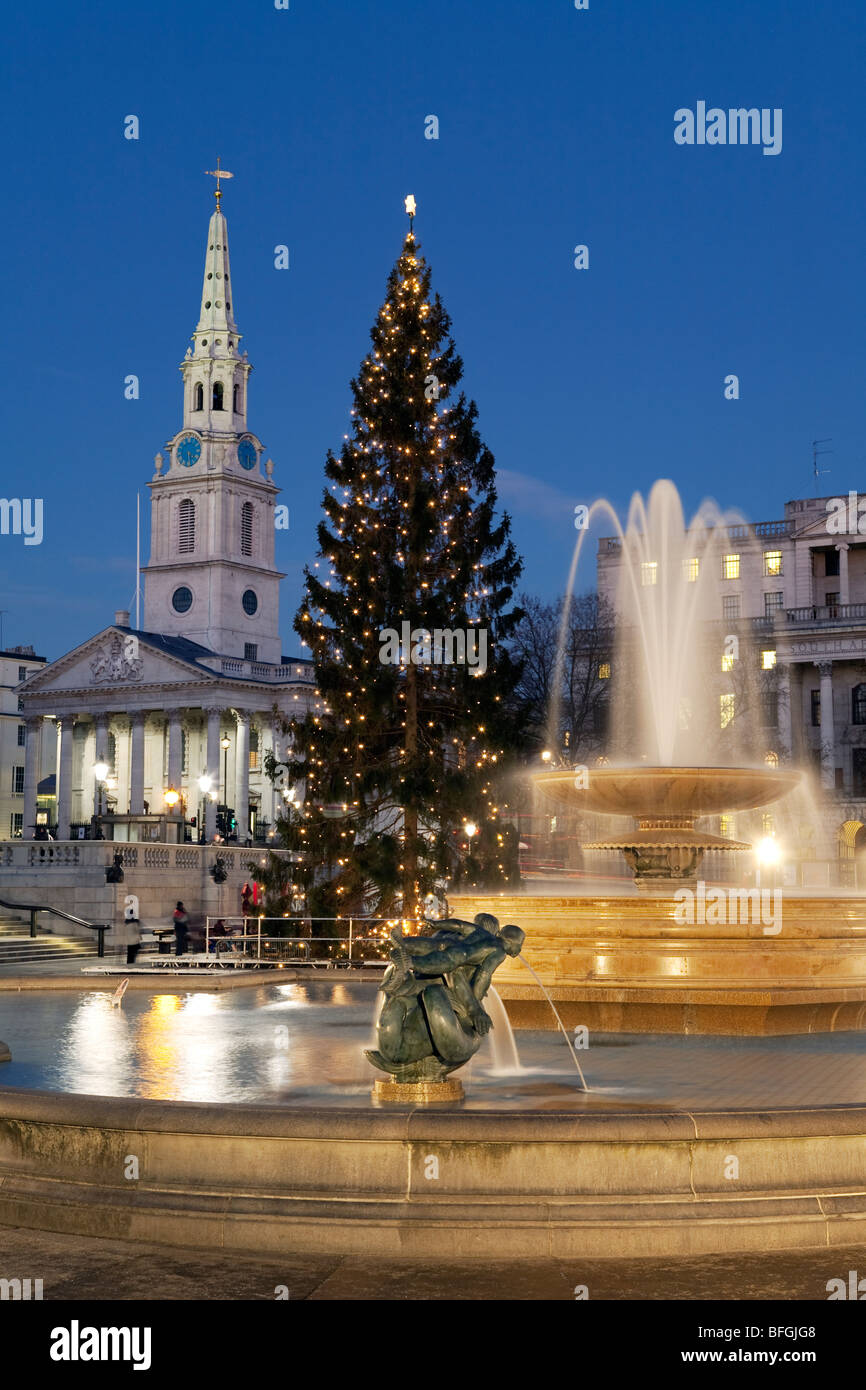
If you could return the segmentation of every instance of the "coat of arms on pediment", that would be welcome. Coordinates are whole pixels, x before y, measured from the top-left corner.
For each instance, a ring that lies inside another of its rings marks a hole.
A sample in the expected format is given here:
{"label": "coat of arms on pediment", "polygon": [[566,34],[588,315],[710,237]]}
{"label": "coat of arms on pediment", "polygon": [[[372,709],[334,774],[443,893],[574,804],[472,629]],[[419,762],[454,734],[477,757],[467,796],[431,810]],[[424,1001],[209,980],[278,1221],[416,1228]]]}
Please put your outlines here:
{"label": "coat of arms on pediment", "polygon": [[91,675],[91,683],[103,683],[138,680],[142,677],[143,662],[140,656],[138,639],[133,635],[123,637],[116,632],[104,645],[99,648],[90,663]]}

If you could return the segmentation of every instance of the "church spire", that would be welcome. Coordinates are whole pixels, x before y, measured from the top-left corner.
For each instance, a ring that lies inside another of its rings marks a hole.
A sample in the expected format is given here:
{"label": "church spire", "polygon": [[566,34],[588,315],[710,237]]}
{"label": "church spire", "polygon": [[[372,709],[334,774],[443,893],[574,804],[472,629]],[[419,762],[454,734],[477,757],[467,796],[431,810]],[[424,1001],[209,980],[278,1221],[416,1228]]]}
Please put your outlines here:
{"label": "church spire", "polygon": [[221,210],[222,191],[219,180],[234,176],[220,167],[218,161],[216,170],[210,172],[217,178],[216,207],[209,222],[199,319],[181,368],[185,379],[184,426],[196,430],[240,433],[247,429],[247,380],[251,367],[246,352],[240,350],[241,335],[238,331],[233,310],[233,284],[231,275],[226,218]]}
{"label": "church spire", "polygon": [[[273,462],[265,457],[263,442],[247,427],[248,381],[252,368],[245,352],[241,353],[234,315],[226,220],[219,203],[210,216],[200,314],[194,337],[180,368],[184,384],[182,426],[166,443],[167,460],[159,453],[151,484],[151,551],[146,573],[144,614],[145,630],[189,638],[221,656],[280,665],[279,582],[283,575],[275,567],[275,528]],[[228,173],[218,168],[220,180]]]}
{"label": "church spire", "polygon": [[220,186],[221,179],[234,177],[229,171],[221,169],[218,157],[216,171],[205,171],[216,178],[216,208],[210,219],[199,320],[195,332],[195,355],[216,358],[239,358],[239,336],[232,309],[232,288],[226,219],[221,210],[222,190]]}

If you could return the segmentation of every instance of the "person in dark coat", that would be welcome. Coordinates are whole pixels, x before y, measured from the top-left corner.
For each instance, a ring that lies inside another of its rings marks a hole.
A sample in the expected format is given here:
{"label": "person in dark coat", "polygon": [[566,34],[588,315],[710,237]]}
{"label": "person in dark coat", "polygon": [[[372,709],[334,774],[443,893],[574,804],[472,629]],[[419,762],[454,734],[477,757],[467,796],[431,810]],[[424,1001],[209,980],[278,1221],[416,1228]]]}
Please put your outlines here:
{"label": "person in dark coat", "polygon": [[127,938],[127,947],[126,964],[135,965],[141,946],[141,929],[139,919],[135,917],[127,917],[126,922]]}
{"label": "person in dark coat", "polygon": [[173,920],[176,942],[176,956],[185,955],[189,928],[189,918],[182,901],[178,901],[173,916]]}

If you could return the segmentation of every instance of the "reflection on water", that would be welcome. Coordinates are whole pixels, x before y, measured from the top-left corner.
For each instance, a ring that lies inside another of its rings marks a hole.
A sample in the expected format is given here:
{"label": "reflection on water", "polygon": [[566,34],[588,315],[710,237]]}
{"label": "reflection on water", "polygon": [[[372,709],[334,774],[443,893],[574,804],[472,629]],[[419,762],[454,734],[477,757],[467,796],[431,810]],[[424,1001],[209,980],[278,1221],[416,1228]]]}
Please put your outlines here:
{"label": "reflection on water", "polygon": [[[111,1006],[111,991],[0,993],[0,1035],[11,1046],[13,1061],[0,1065],[0,1085],[105,1095],[206,1102],[369,1106],[374,1070],[362,1055],[373,1039],[375,1014],[382,998],[371,981],[310,981],[255,986],[226,992],[128,991],[120,1008]],[[469,1065],[460,1071],[470,1107],[545,1110],[696,1108],[866,1104],[866,1032],[767,1038],[591,1035],[584,1062],[591,1093],[581,1092],[565,1041],[556,1033],[519,1032],[519,1066],[503,1068],[490,1033]]]}
{"label": "reflection on water", "polygon": [[[111,1007],[111,992],[0,994],[2,1037],[10,1040],[14,1060],[0,1071],[0,1084],[103,1095],[209,1102],[280,1101],[367,1097],[376,1074],[362,1054],[375,1038],[375,1021],[383,999],[372,982],[304,981],[223,992],[127,991],[121,1008]],[[491,1033],[465,1075],[476,1085],[492,1080],[498,1058]]]}
{"label": "reflection on water", "polygon": [[368,1040],[377,997],[373,985],[311,982],[261,986],[228,992],[127,992],[121,1008],[111,1007],[111,992],[0,994],[0,1015],[5,1037],[13,1038],[13,1062],[0,1071],[0,1084],[104,1095],[210,1102],[247,1102],[288,1099],[296,1086],[307,1088],[316,1080],[368,1087],[374,1074],[361,1053]]}

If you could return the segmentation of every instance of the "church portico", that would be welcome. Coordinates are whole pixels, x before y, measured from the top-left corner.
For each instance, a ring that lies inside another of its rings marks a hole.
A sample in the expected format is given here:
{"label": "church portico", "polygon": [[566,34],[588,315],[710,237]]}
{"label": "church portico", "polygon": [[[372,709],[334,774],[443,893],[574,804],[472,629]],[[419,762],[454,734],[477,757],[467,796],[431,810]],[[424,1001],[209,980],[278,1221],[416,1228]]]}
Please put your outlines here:
{"label": "church portico", "polygon": [[[239,841],[248,837],[250,804],[272,826],[278,797],[264,770],[267,753],[279,748],[279,719],[289,713],[288,700],[310,700],[312,673],[299,663],[290,687],[274,690],[263,682],[249,683],[214,673],[212,683],[201,692],[200,702],[191,699],[191,687],[200,684],[202,668],[191,671],[186,682],[173,671],[156,698],[153,680],[125,687],[114,708],[106,708],[104,694],[97,705],[91,689],[70,687],[53,691],[52,667],[47,667],[41,692],[34,683],[28,691],[29,728],[34,738],[48,710],[60,727],[57,775],[58,838],[70,838],[70,831],[108,813],[123,815],[164,814],[167,793],[178,793],[177,816],[196,817],[196,839],[203,819],[205,839],[212,841],[217,833],[217,805],[231,806],[236,817]],[[26,824],[31,827],[35,820],[35,777],[25,785]],[[139,634],[143,675],[153,675],[146,634]],[[64,662],[78,655],[86,661],[89,643],[77,653],[70,653]]]}

